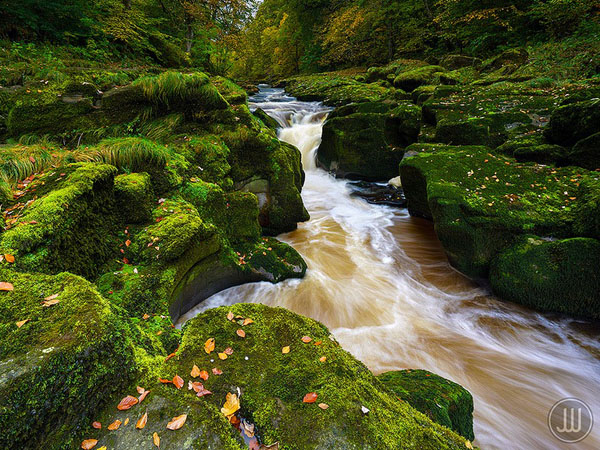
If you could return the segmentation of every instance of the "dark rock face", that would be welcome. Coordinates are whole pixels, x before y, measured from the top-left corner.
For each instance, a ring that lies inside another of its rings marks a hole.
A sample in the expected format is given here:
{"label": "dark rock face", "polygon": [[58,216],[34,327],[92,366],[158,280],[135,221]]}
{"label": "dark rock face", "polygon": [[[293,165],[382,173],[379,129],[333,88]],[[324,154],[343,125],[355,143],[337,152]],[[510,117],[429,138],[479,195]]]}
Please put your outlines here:
{"label": "dark rock face", "polygon": [[339,108],[331,114],[324,126],[322,141],[317,153],[318,164],[342,177],[353,177],[371,180],[387,180],[397,175],[397,167],[404,153],[404,147],[416,141],[420,127],[420,109],[414,105],[406,103],[399,104],[379,102],[354,104]]}
{"label": "dark rock face", "polygon": [[546,133],[547,138],[552,142],[566,146],[570,146],[574,145],[579,141],[593,134],[600,132],[600,98],[586,101],[574,103],[559,107],[552,114]]}
{"label": "dark rock face", "polygon": [[392,390],[399,398],[405,401],[434,421],[451,429],[462,436],[470,440],[474,440],[473,425],[473,397],[465,388],[451,381],[424,370],[405,370],[386,372],[377,377],[387,388]]}
{"label": "dark rock face", "polygon": [[596,133],[577,142],[567,154],[567,160],[571,163],[590,170],[595,170],[600,168],[600,133]]}

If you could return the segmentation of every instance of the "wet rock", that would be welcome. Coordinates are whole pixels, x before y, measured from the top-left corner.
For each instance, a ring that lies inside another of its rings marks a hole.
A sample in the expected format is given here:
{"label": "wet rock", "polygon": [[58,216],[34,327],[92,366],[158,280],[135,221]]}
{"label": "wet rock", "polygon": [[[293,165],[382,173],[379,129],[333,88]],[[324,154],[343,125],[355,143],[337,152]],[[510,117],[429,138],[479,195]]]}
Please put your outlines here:
{"label": "wet rock", "polygon": [[389,184],[377,183],[371,183],[363,181],[358,181],[349,183],[349,186],[352,191],[351,195],[365,199],[368,203],[385,205],[397,207],[405,207],[407,203],[402,190],[401,185],[397,187]]}

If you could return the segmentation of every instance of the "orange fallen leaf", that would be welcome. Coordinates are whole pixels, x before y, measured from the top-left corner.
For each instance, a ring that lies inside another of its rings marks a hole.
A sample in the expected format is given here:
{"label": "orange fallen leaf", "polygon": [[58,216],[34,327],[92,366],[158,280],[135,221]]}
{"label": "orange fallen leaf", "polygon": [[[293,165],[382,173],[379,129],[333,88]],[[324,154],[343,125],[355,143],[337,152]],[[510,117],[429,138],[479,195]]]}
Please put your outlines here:
{"label": "orange fallen leaf", "polygon": [[215,348],[215,339],[213,338],[209,338],[205,343],[204,347],[207,354],[210,354]]}
{"label": "orange fallen leaf", "polygon": [[221,407],[221,412],[228,418],[234,415],[240,408],[240,403],[239,399],[236,394],[231,393],[227,393],[226,401],[222,408]]}
{"label": "orange fallen leaf", "polygon": [[159,435],[155,432],[153,434],[153,442],[156,447],[160,447],[160,439]]}
{"label": "orange fallen leaf", "polygon": [[316,346],[318,346],[322,344],[322,341],[320,340],[318,341],[317,341],[313,344]]}
{"label": "orange fallen leaf", "polygon": [[325,410],[329,408],[329,405],[325,403],[319,403],[318,405],[321,409]]}
{"label": "orange fallen leaf", "polygon": [[325,362],[327,358],[325,357],[327,356],[323,356],[319,358],[320,363],[321,362]]}
{"label": "orange fallen leaf", "polygon": [[15,257],[11,254],[4,254],[4,257],[6,261],[10,263],[14,263],[15,261]]}
{"label": "orange fallen leaf", "polygon": [[310,392],[304,396],[303,401],[305,403],[313,403],[316,401],[318,394],[314,392]]}
{"label": "orange fallen leaf", "polygon": [[202,370],[199,375],[200,377],[201,378],[206,381],[209,377],[208,371]]}
{"label": "orange fallen leaf", "polygon": [[137,398],[130,395],[127,396],[121,400],[117,407],[118,410],[127,410],[139,402]]}
{"label": "orange fallen leaf", "polygon": [[101,427],[102,427],[100,422],[96,421],[95,420],[92,424],[92,427],[96,429],[101,429]]}
{"label": "orange fallen leaf", "polygon": [[213,374],[216,375],[221,375],[223,372],[217,368],[213,368],[212,371]]}
{"label": "orange fallen leaf", "polygon": [[312,340],[313,339],[308,336],[303,336],[301,340],[303,341],[301,342],[308,343],[312,341]]}
{"label": "orange fallen leaf", "polygon": [[30,319],[26,319],[21,321],[16,322],[16,324],[17,328],[21,328],[24,324],[30,321]]}
{"label": "orange fallen leaf", "polygon": [[172,383],[172,380],[167,379],[159,378],[159,382],[163,383],[164,384]]}
{"label": "orange fallen leaf", "polygon": [[111,431],[117,430],[120,426],[122,422],[119,420],[115,420],[114,422],[110,424],[107,428]]}
{"label": "orange fallen leaf", "polygon": [[94,448],[97,445],[98,441],[99,440],[93,439],[85,439],[81,444],[81,448],[85,450],[90,450]]}
{"label": "orange fallen leaf", "polygon": [[218,357],[222,360],[223,360],[227,359],[228,355],[225,353],[218,353]]}
{"label": "orange fallen leaf", "polygon": [[175,356],[176,356],[176,353],[174,352],[170,354],[165,358],[165,362],[169,361],[169,360]]}
{"label": "orange fallen leaf", "polygon": [[123,424],[123,426],[125,426],[129,423],[130,419],[128,418],[126,418]]}
{"label": "orange fallen leaf", "polygon": [[233,320],[234,316],[233,312],[229,311],[227,315],[227,320],[231,321]]}
{"label": "orange fallen leaf", "polygon": [[229,347],[225,349],[224,352],[226,355],[231,356],[233,353],[233,349],[230,347]]}
{"label": "orange fallen leaf", "polygon": [[48,296],[43,299],[46,301],[50,301],[56,299],[59,295],[59,293],[55,293],[55,294]]}
{"label": "orange fallen leaf", "polygon": [[6,282],[0,282],[0,291],[13,291],[14,289],[14,287],[12,283]]}
{"label": "orange fallen leaf", "polygon": [[282,353],[284,354],[288,354],[290,351],[290,346],[286,346],[282,348]]}
{"label": "orange fallen leaf", "polygon": [[150,318],[150,314],[149,316],[147,313],[145,313],[142,318],[144,319],[142,320],[146,320]]}
{"label": "orange fallen leaf", "polygon": [[243,327],[244,326],[254,323],[254,321],[252,319],[248,318],[246,318],[243,323]]}
{"label": "orange fallen leaf", "polygon": [[190,373],[190,375],[192,378],[196,378],[196,377],[200,376],[201,371],[200,370],[197,366],[198,365],[193,365],[193,367]]}
{"label": "orange fallen leaf", "polygon": [[143,401],[150,392],[149,390],[145,390],[140,396],[138,399],[140,404]]}
{"label": "orange fallen leaf", "polygon": [[178,375],[175,375],[172,381],[174,385],[177,389],[181,389],[181,387],[183,387],[184,382],[182,378]]}
{"label": "orange fallen leaf", "polygon": [[139,394],[143,394],[145,392],[145,388],[141,387],[142,386],[138,386],[137,385],[136,390]]}
{"label": "orange fallen leaf", "polygon": [[55,298],[54,299],[46,300],[43,301],[42,304],[43,307],[49,307],[57,304],[61,301],[59,299]]}
{"label": "orange fallen leaf", "polygon": [[128,248],[131,244],[131,241],[129,239],[125,241],[126,248],[127,246]]}
{"label": "orange fallen leaf", "polygon": [[136,429],[143,429],[146,425],[148,417],[148,413],[147,412],[137,421],[136,425]]}
{"label": "orange fallen leaf", "polygon": [[240,337],[245,338],[246,334],[244,330],[240,329],[239,328],[236,332],[236,334]]}
{"label": "orange fallen leaf", "polygon": [[187,414],[183,414],[181,415],[173,418],[167,425],[167,429],[173,430],[177,430],[181,428],[185,423],[187,418]]}

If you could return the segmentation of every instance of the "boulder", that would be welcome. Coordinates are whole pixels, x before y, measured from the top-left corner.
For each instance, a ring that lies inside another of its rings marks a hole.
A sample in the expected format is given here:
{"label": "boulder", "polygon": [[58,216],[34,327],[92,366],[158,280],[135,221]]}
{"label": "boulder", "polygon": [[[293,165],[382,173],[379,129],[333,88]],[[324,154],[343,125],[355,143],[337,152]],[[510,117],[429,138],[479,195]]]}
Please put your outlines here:
{"label": "boulder", "polygon": [[414,408],[426,415],[433,421],[451,429],[462,436],[472,441],[474,437],[473,428],[473,398],[469,391],[458,384],[425,370],[408,369],[397,371],[385,372],[377,377],[386,387],[390,389],[401,399],[407,402]]}
{"label": "boulder", "polygon": [[586,101],[569,104],[555,109],[552,114],[546,131],[546,135],[549,140],[554,143],[565,146],[573,146],[579,141],[596,133],[600,132],[600,98]]}
{"label": "boulder", "polygon": [[124,223],[145,223],[151,219],[151,214],[154,201],[150,175],[145,172],[142,173],[123,174],[115,177],[114,184],[115,196],[117,200],[116,205],[117,209],[122,216]]}
{"label": "boulder", "polygon": [[600,241],[588,238],[575,238],[560,240],[543,239],[536,236],[524,236],[512,246],[501,253],[493,260],[490,272],[490,281],[493,291],[502,298],[525,305],[539,311],[549,311],[596,319],[600,318],[600,253]]}
{"label": "boulder", "polygon": [[450,70],[455,70],[463,68],[470,67],[477,68],[481,66],[482,60],[478,58],[464,55],[460,55],[447,55],[443,57],[440,61],[440,65]]}
{"label": "boulder", "polygon": [[595,170],[600,168],[600,132],[599,132],[577,142],[567,154],[567,159],[569,163],[591,170]]}
{"label": "boulder", "polygon": [[398,104],[388,103],[363,103],[350,105],[338,109],[331,114],[324,126],[322,141],[317,152],[318,163],[327,170],[335,172],[338,176],[355,177],[372,180],[387,180],[397,175],[396,168],[404,153],[403,148],[417,140],[420,127],[420,110],[417,106],[407,103]]}
{"label": "boulder", "polygon": [[425,66],[399,73],[394,80],[394,86],[408,92],[411,92],[420,86],[431,84],[439,84],[437,83],[432,83],[437,75],[446,71],[442,66],[429,65],[431,66]]}

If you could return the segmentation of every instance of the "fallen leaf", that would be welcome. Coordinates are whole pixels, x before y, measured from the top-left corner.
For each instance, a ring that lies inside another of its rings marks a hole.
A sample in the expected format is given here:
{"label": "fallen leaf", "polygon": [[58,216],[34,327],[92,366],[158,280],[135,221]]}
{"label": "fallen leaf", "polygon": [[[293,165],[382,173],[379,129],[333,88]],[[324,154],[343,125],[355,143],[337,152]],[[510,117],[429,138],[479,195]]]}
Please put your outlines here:
{"label": "fallen leaf", "polygon": [[229,356],[231,356],[233,353],[233,349],[230,347],[226,348],[223,352]]}
{"label": "fallen leaf", "polygon": [[138,386],[137,385],[136,390],[139,394],[143,394],[145,392],[145,388]]}
{"label": "fallen leaf", "polygon": [[146,397],[150,392],[149,390],[145,390],[140,396],[138,399],[139,403],[141,403]]}
{"label": "fallen leaf", "polygon": [[207,390],[203,385],[202,383],[198,382],[193,382],[195,383],[190,382],[189,385],[189,389],[193,389],[196,393],[198,397],[203,397],[203,396],[212,394],[212,392]]}
{"label": "fallen leaf", "polygon": [[160,447],[160,439],[159,435],[155,432],[153,434],[153,442],[156,447]]}
{"label": "fallen leaf", "polygon": [[226,401],[222,408],[221,407],[221,412],[228,418],[234,415],[240,408],[240,404],[239,399],[237,395],[232,393],[227,393]]}
{"label": "fallen leaf", "polygon": [[313,403],[316,401],[318,394],[314,392],[310,392],[304,396],[303,401],[305,403]]}
{"label": "fallen leaf", "polygon": [[130,419],[128,418],[126,418],[123,424],[123,426],[125,426],[129,423]]}
{"label": "fallen leaf", "polygon": [[114,422],[110,424],[107,428],[111,431],[117,430],[120,426],[122,422],[119,420],[115,420]]}
{"label": "fallen leaf", "polygon": [[146,313],[145,313],[142,318],[144,319],[142,320],[146,320],[150,318],[150,316]]}
{"label": "fallen leaf", "polygon": [[128,248],[131,244],[131,241],[129,239],[125,241],[126,248],[127,246]]}
{"label": "fallen leaf", "polygon": [[303,341],[301,342],[308,343],[312,341],[312,340],[313,339],[308,336],[303,336],[301,340]]}
{"label": "fallen leaf", "polygon": [[244,326],[254,323],[254,321],[252,319],[248,318],[246,318],[243,323],[243,327]]}
{"label": "fallen leaf", "polygon": [[227,359],[228,355],[225,353],[218,353],[218,357],[222,360],[223,360]]}
{"label": "fallen leaf", "polygon": [[325,410],[329,408],[329,405],[325,403],[319,403],[318,405],[321,409]]}
{"label": "fallen leaf", "polygon": [[15,261],[15,257],[11,254],[4,254],[4,258],[7,262],[12,263],[16,262]]}
{"label": "fallen leaf", "polygon": [[170,354],[165,358],[165,362],[169,361],[169,360],[175,356],[176,356],[176,352],[174,352]]}
{"label": "fallen leaf", "polygon": [[185,423],[187,418],[187,414],[183,414],[181,415],[173,418],[167,425],[167,429],[173,430],[177,430],[181,428]]}
{"label": "fallen leaf", "polygon": [[101,427],[102,427],[100,422],[96,421],[95,420],[92,424],[92,427],[96,429],[101,429]]}
{"label": "fallen leaf", "polygon": [[221,375],[223,372],[217,368],[213,368],[212,371],[213,374],[216,375]]}
{"label": "fallen leaf", "polygon": [[0,291],[13,291],[14,289],[14,287],[12,283],[6,282],[0,282]]}
{"label": "fallen leaf", "polygon": [[193,367],[190,373],[190,375],[192,378],[196,378],[196,377],[200,376],[201,371],[200,370],[197,366],[198,365],[193,365]]}
{"label": "fallen leaf", "polygon": [[172,380],[167,379],[159,378],[159,382],[163,383],[164,384],[172,383]]}
{"label": "fallen leaf", "polygon": [[182,378],[178,375],[175,375],[172,381],[174,385],[177,389],[181,389],[181,387],[183,387],[184,382]]}
{"label": "fallen leaf", "polygon": [[327,358],[325,357],[327,356],[323,356],[319,358],[320,363],[321,362],[325,362]]}
{"label": "fallen leaf", "polygon": [[209,377],[208,371],[202,370],[199,375],[200,377],[201,378],[206,381]]}
{"label": "fallen leaf", "polygon": [[371,410],[365,407],[366,406],[361,406],[361,412],[365,415],[369,413],[370,411]]}
{"label": "fallen leaf", "polygon": [[55,294],[48,296],[43,299],[46,301],[50,301],[56,299],[59,295],[59,293],[55,293]]}
{"label": "fallen leaf", "polygon": [[233,320],[234,316],[233,312],[229,311],[227,315],[227,320],[231,321]]}
{"label": "fallen leaf", "polygon": [[118,410],[127,410],[139,402],[137,398],[130,395],[127,396],[121,400],[117,407]]}
{"label": "fallen leaf", "polygon": [[99,440],[93,439],[85,439],[81,444],[81,448],[85,450],[90,450],[94,448],[97,445],[98,441]]}
{"label": "fallen leaf", "polygon": [[255,424],[251,423],[244,419],[242,419],[240,429],[245,433],[247,437],[251,438],[254,437],[255,431]]}
{"label": "fallen leaf", "polygon": [[17,328],[21,328],[24,324],[30,321],[30,319],[26,319],[21,321],[16,322],[16,324]]}
{"label": "fallen leaf", "polygon": [[49,307],[57,304],[61,301],[60,300],[55,298],[50,300],[45,300],[42,302],[42,306],[45,307]]}
{"label": "fallen leaf", "polygon": [[466,440],[465,443],[466,448],[470,450],[473,450],[473,447],[470,441],[468,440]]}
{"label": "fallen leaf", "polygon": [[245,338],[246,334],[244,330],[240,329],[239,328],[236,332],[236,334],[240,337]]}
{"label": "fallen leaf", "polygon": [[290,346],[286,346],[282,348],[282,353],[284,354],[288,354],[290,351]]}
{"label": "fallen leaf", "polygon": [[215,348],[215,339],[213,338],[209,338],[205,343],[204,347],[207,354],[210,354]]}
{"label": "fallen leaf", "polygon": [[147,411],[137,422],[136,425],[136,429],[143,429],[146,425],[148,417]]}
{"label": "fallen leaf", "polygon": [[318,346],[322,344],[322,341],[320,340],[318,341],[317,341],[313,344],[316,346]]}
{"label": "fallen leaf", "polygon": [[107,447],[105,446],[101,446],[103,447],[100,447],[96,450],[107,450]]}

